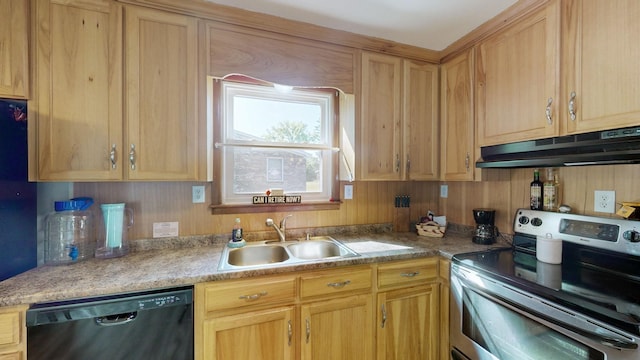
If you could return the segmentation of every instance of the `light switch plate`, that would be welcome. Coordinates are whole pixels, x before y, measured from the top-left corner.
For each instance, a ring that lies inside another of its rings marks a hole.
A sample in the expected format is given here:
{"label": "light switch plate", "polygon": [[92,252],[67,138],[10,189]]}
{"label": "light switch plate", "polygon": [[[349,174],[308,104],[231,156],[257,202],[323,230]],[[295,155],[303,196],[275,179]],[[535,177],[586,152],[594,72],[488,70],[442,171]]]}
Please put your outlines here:
{"label": "light switch plate", "polygon": [[443,198],[447,198],[448,196],[448,185],[440,185],[440,197]]}

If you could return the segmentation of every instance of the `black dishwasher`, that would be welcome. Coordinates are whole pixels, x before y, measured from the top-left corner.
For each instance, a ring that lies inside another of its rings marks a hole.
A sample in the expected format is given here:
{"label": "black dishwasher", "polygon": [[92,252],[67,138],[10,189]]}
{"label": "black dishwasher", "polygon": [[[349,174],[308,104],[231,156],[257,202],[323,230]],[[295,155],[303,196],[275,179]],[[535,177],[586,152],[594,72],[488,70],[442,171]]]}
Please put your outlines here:
{"label": "black dishwasher", "polygon": [[140,292],[70,301],[66,301],[36,304],[27,311],[27,354],[29,360],[88,360],[123,360],[152,359],[193,360],[193,287],[184,287],[164,290]]}

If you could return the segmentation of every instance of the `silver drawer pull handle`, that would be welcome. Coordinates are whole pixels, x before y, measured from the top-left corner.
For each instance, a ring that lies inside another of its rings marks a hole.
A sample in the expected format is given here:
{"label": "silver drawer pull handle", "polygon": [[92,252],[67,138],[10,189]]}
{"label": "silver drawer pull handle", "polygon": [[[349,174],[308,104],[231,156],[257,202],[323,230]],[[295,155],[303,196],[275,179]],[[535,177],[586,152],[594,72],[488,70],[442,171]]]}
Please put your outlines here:
{"label": "silver drawer pull handle", "polygon": [[575,102],[576,98],[576,94],[575,92],[571,92],[570,96],[569,107],[569,111],[570,119],[573,121],[577,120],[576,119],[576,107]]}
{"label": "silver drawer pull handle", "polygon": [[340,282],[328,283],[327,286],[335,288],[341,288],[351,283],[350,280],[345,280],[347,281]]}
{"label": "silver drawer pull handle", "polygon": [[112,169],[116,169],[116,164],[117,160],[116,159],[116,144],[112,144],[112,147],[109,156],[110,161],[112,168]]}
{"label": "silver drawer pull handle", "polygon": [[129,155],[130,166],[131,170],[135,170],[136,168],[136,154],[135,145],[131,143]]}
{"label": "silver drawer pull handle", "polygon": [[248,301],[253,301],[261,298],[262,297],[267,295],[267,292],[264,291],[262,292],[250,295],[243,295],[238,298],[241,299]]}
{"label": "silver drawer pull handle", "polygon": [[403,277],[407,277],[411,278],[416,276],[420,274],[419,270],[414,272],[408,273],[402,273],[399,275]]}

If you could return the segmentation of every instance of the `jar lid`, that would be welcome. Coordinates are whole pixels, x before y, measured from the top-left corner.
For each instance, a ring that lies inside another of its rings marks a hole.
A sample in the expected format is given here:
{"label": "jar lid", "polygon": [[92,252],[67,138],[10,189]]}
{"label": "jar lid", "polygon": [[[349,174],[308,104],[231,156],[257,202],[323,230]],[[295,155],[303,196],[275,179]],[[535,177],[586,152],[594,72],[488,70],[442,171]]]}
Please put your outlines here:
{"label": "jar lid", "polygon": [[89,208],[93,203],[93,199],[89,197],[81,197],[77,198],[74,198],[67,201],[54,201],[54,208],[56,212],[64,211],[85,210]]}

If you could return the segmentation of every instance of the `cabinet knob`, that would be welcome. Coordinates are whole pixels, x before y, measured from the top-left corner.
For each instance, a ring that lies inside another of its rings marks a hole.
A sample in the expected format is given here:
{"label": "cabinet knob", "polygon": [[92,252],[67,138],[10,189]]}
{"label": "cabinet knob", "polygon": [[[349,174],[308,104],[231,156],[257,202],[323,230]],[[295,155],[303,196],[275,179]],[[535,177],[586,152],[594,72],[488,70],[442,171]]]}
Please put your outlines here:
{"label": "cabinet knob", "polygon": [[551,97],[548,99],[548,103],[545,111],[548,124],[551,125],[553,124],[552,117],[552,109],[551,107],[553,100]]}

